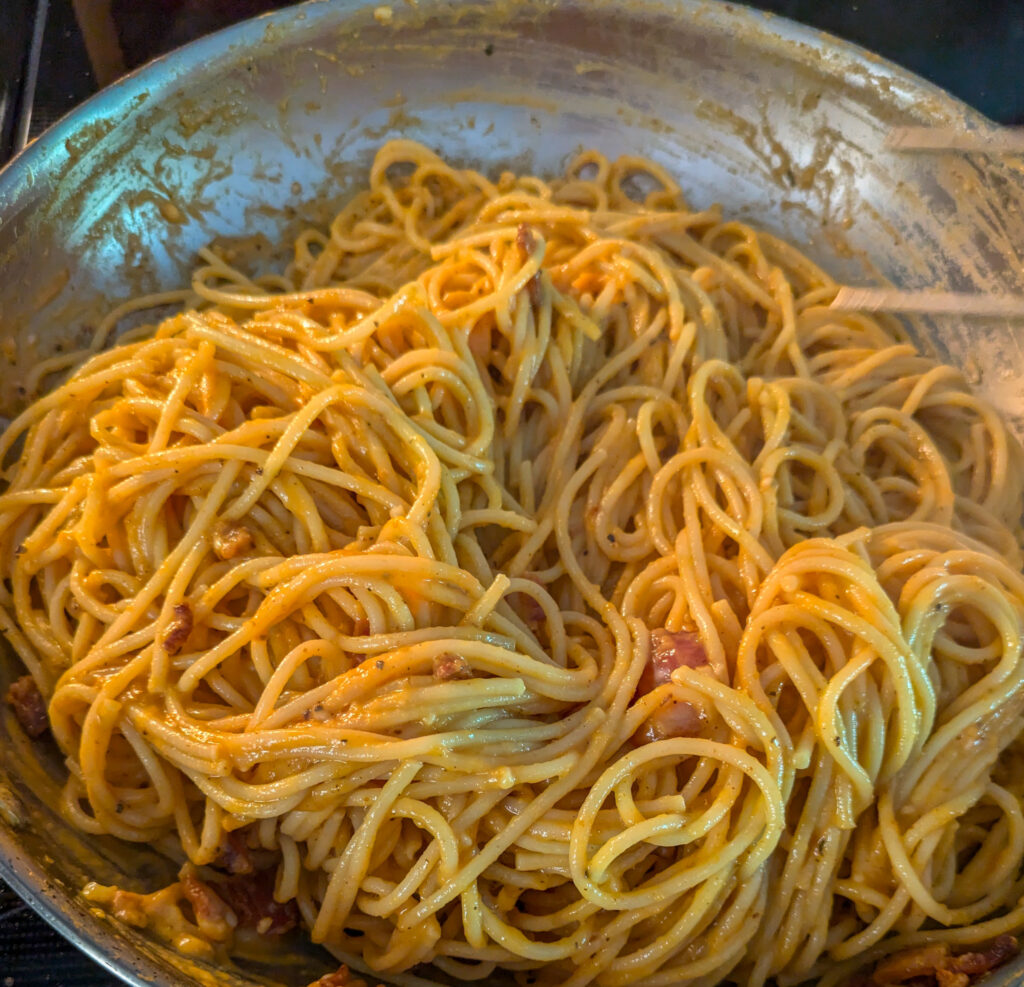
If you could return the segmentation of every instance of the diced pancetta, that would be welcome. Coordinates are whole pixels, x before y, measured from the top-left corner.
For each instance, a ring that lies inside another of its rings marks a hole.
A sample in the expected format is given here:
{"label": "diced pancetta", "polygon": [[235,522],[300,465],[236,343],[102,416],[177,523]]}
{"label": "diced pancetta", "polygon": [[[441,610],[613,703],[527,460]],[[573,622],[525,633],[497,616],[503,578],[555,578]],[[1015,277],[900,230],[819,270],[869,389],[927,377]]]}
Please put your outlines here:
{"label": "diced pancetta", "polygon": [[31,675],[24,675],[9,686],[6,698],[21,726],[30,737],[37,738],[50,728],[46,703]]}
{"label": "diced pancetta", "polygon": [[308,987],[368,987],[366,981],[352,975],[347,965],[342,964],[336,972],[327,974],[306,986]]}
{"label": "diced pancetta", "polygon": [[230,521],[221,521],[215,526],[212,536],[212,545],[215,554],[222,560],[229,560],[249,551],[253,545],[252,535],[248,528],[239,523]]}
{"label": "diced pancetta", "polygon": [[669,631],[665,629],[655,629],[650,632],[650,654],[649,659],[638,684],[637,694],[644,694],[651,691],[656,686],[670,681],[672,672],[679,667],[699,668],[708,665],[708,657],[699,637],[695,632],[685,631]]}
{"label": "diced pancetta", "polygon": [[279,902],[274,898],[275,870],[271,869],[245,874],[239,874],[209,883],[217,894],[234,912],[239,927],[256,929],[261,935],[284,933],[296,927],[299,921],[299,911],[295,901]]}
{"label": "diced pancetta", "polygon": [[460,679],[473,678],[473,671],[466,659],[459,655],[449,652],[445,652],[433,659],[433,674],[438,681],[445,682]]}
{"label": "diced pancetta", "polygon": [[252,873],[255,869],[252,856],[241,832],[233,831],[228,833],[219,853],[215,866],[234,875]]}
{"label": "diced pancetta", "polygon": [[939,943],[902,950],[879,962],[871,973],[858,973],[847,987],[944,987],[968,987],[979,978],[1017,955],[1019,947],[1016,939],[1009,935],[1002,935],[981,948],[954,955],[947,944]]}
{"label": "diced pancetta", "polygon": [[175,604],[173,609],[174,618],[170,624],[163,642],[164,650],[170,655],[177,654],[181,649],[193,631],[193,613],[188,603]]}
{"label": "diced pancetta", "polygon": [[[671,682],[672,671],[680,667],[700,668],[708,665],[707,655],[698,635],[687,631],[672,632],[665,629],[651,630],[649,658],[638,683],[636,696],[645,695],[661,685]],[[670,698],[649,716],[635,738],[643,742],[652,742],[673,737],[700,735],[705,721],[703,713],[695,704],[683,699]]]}
{"label": "diced pancetta", "polygon": [[[536,248],[536,240],[530,227],[523,222],[517,229],[516,243],[524,255],[524,260],[530,257]],[[535,307],[539,305],[541,300],[541,292],[540,277],[539,272],[533,275],[527,283],[526,288],[531,302]]]}

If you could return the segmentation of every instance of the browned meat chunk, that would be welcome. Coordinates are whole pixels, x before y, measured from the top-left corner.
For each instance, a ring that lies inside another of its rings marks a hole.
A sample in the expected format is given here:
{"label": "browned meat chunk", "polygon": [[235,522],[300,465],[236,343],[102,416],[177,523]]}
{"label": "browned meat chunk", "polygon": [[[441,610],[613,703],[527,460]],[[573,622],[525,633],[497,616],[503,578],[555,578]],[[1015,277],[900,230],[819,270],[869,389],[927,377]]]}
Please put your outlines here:
{"label": "browned meat chunk", "polygon": [[1018,954],[1018,942],[1012,935],[1002,935],[980,949],[953,955],[948,944],[934,944],[903,950],[879,962],[871,974],[858,974],[848,987],[891,987],[896,984],[902,987],[967,987],[980,977],[1005,963]]}
{"label": "browned meat chunk", "polygon": [[365,981],[352,975],[347,965],[342,964],[336,972],[324,975],[317,980],[309,984],[308,987],[368,987]]}
{"label": "browned meat chunk", "polygon": [[50,725],[45,701],[31,675],[24,675],[9,686],[6,698],[21,726],[30,737],[37,738],[47,731]]}
{"label": "browned meat chunk", "polygon": [[238,830],[228,833],[215,864],[220,869],[224,870],[233,875],[252,873],[255,869],[251,854],[243,836]]}
{"label": "browned meat chunk", "polygon": [[873,976],[874,982],[879,985],[887,985],[902,984],[919,976],[933,976],[937,970],[949,956],[949,949],[946,945],[937,944],[901,951],[882,961],[876,966]]}
{"label": "browned meat chunk", "polygon": [[521,223],[517,229],[516,242],[525,257],[529,257],[536,248],[536,240],[529,225],[525,223]]}
{"label": "browned meat chunk", "polygon": [[[636,696],[640,697],[671,681],[671,674],[675,669],[683,666],[696,668],[708,665],[707,655],[696,633],[684,631],[674,632],[663,629],[651,630],[649,659],[637,684]],[[635,736],[636,741],[648,743],[672,737],[698,736],[705,722],[701,709],[686,700],[669,699],[651,715]]]}
{"label": "browned meat chunk", "polygon": [[246,553],[253,547],[253,537],[248,528],[241,524],[229,521],[220,521],[213,530],[212,540],[213,549],[218,558],[224,560],[229,560]]}
{"label": "browned meat chunk", "polygon": [[695,705],[685,700],[672,700],[659,708],[651,715],[636,736],[638,740],[649,743],[673,737],[699,737],[705,722],[704,716]]}
{"label": "browned meat chunk", "polygon": [[262,935],[283,933],[295,928],[299,921],[299,910],[294,900],[282,903],[274,899],[275,870],[271,868],[260,872],[236,875],[221,881],[212,881],[211,885],[215,891],[233,911],[240,927],[254,929]]}
{"label": "browned meat chunk", "polygon": [[185,602],[174,606],[174,620],[170,623],[168,632],[163,641],[164,650],[170,655],[177,654],[182,648],[191,634],[193,627],[193,614],[190,606]]}
{"label": "browned meat chunk", "polygon": [[191,866],[185,866],[179,876],[182,892],[194,911],[197,925],[210,938],[222,941],[229,937],[233,924],[228,906],[212,888],[198,878]]}
{"label": "browned meat chunk", "polygon": [[1013,935],[1002,935],[989,943],[982,949],[961,954],[951,958],[957,972],[963,973],[974,979],[1004,964],[1017,955],[1019,951],[1018,941]]}
{"label": "browned meat chunk", "polygon": [[117,890],[114,895],[111,905],[112,912],[115,917],[126,924],[139,928],[145,928],[148,923],[145,896],[122,890]]}
{"label": "browned meat chunk", "polygon": [[439,681],[444,682],[459,679],[473,678],[473,672],[469,664],[463,657],[450,652],[446,652],[434,658],[433,665],[433,675]]}
{"label": "browned meat chunk", "polygon": [[674,632],[663,629],[655,629],[650,632],[650,657],[638,684],[637,694],[645,694],[657,686],[670,681],[672,672],[679,667],[699,668],[708,665],[708,657],[698,635],[694,632],[684,631]]}
{"label": "browned meat chunk", "polygon": [[[522,253],[524,261],[530,257],[536,248],[536,240],[530,227],[523,222],[517,229],[516,242]],[[527,283],[526,287],[531,302],[535,307],[539,305],[541,300],[541,293],[540,276],[538,271]]]}

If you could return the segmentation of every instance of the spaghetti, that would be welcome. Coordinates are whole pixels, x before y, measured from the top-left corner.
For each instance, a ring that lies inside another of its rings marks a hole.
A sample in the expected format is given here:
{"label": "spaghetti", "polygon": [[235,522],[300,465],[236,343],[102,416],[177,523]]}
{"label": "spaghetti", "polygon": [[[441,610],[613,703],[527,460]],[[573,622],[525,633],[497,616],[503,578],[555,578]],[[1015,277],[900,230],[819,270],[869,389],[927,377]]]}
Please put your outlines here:
{"label": "spaghetti", "polygon": [[560,181],[458,170],[411,141],[381,148],[368,183],[326,230],[303,233],[285,274],[252,281],[209,250],[193,279],[194,302],[149,333],[100,351],[17,418],[2,440],[8,488],[0,499],[3,629],[46,701],[50,728],[70,767],[62,809],[79,829],[159,845],[183,864],[180,882],[149,897],[91,884],[86,896],[202,955],[228,948],[243,924],[270,935],[301,919],[313,939],[385,976],[429,962],[450,976],[481,981],[506,968],[522,983],[627,985],[844,983],[853,971],[913,946],[954,954],[1024,927],[1024,774],[1021,763],[1024,455],[997,416],[952,369],[918,353],[895,321],[828,310],[837,286],[793,247],[711,210],[692,211],[667,173],[646,160],[581,154]]}

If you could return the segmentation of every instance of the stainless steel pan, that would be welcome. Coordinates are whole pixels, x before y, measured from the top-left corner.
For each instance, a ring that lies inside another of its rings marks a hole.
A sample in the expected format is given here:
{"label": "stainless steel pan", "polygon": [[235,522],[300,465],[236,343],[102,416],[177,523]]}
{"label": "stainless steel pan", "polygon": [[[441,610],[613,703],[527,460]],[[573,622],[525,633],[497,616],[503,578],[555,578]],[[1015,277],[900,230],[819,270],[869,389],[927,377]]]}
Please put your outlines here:
{"label": "stainless steel pan", "polygon": [[[685,0],[543,0],[487,3],[340,0],[312,3],[255,20],[188,46],[103,92],[44,135],[0,175],[0,407],[16,408],[35,362],[78,338],[119,298],[185,283],[197,248],[216,237],[245,237],[252,266],[269,265],[301,224],[323,221],[364,175],[374,147],[392,136],[414,136],[454,158],[490,169],[513,166],[551,173],[579,146],[648,154],[678,175],[696,206],[720,200],[728,211],[794,240],[836,275],[855,283],[888,280],[907,287],[1024,291],[1024,161],[887,153],[882,137],[895,124],[983,125],[985,121],[936,88],[860,50],[795,24],[732,5]],[[87,909],[75,894],[89,877],[139,888],[165,882],[168,867],[154,852],[71,833],[53,808],[62,772],[58,752],[26,745],[4,711],[0,716],[0,873],[52,924],[129,984],[305,984],[327,966],[310,947],[225,971],[193,963]],[[951,318],[922,325],[919,341],[976,373],[978,385],[1024,434],[1024,332],[997,321],[969,324]],[[1023,982],[1024,963],[990,981],[994,986]],[[0,691],[18,671],[9,655],[0,658]]]}

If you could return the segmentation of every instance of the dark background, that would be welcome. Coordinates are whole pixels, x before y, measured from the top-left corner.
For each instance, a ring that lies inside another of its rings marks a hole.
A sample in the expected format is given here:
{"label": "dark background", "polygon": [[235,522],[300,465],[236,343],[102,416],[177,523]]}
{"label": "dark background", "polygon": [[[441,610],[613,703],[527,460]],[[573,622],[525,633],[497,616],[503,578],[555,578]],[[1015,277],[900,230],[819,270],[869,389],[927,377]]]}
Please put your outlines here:
{"label": "dark background", "polygon": [[[273,0],[0,0],[0,162],[122,71],[134,68],[156,55],[237,20],[290,4]],[[749,4],[820,28],[868,48],[928,78],[1000,123],[1024,125],[1024,0],[763,0]],[[53,933],[0,882],[0,987],[112,987],[116,982]],[[76,7],[87,29],[89,44],[76,16]]]}
{"label": "dark background", "polygon": [[[0,0],[0,161],[119,73],[200,35],[243,18],[290,4],[281,0]],[[1000,123],[1024,125],[1024,2],[1020,0],[753,0],[752,5],[814,26],[864,46],[930,79]],[[75,14],[76,7],[90,31],[94,57],[97,36],[116,54],[93,68]],[[25,80],[31,81],[33,63],[40,67],[33,94],[26,94]],[[38,58],[32,59],[33,25],[38,29]]]}

